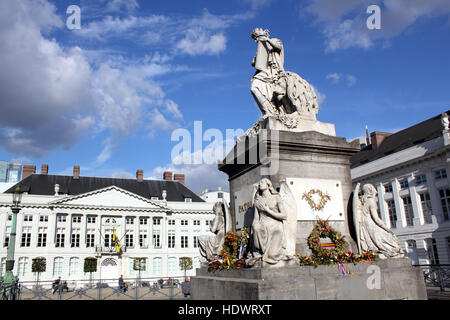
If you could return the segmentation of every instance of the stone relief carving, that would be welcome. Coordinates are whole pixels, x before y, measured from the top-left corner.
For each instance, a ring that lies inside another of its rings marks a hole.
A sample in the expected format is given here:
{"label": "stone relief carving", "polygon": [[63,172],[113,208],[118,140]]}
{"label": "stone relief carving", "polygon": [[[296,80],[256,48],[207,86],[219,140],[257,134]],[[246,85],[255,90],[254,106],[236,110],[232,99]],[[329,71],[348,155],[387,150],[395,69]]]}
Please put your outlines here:
{"label": "stone relief carving", "polygon": [[293,260],[295,252],[296,218],[296,207],[295,200],[287,185],[283,182],[280,187],[280,193],[276,192],[270,180],[264,177],[257,186],[253,200],[254,218],[251,227],[251,241],[252,247],[248,256],[246,263],[251,266],[260,261],[267,266],[278,266],[285,265],[287,261]]}
{"label": "stone relief carving", "polygon": [[220,259],[221,255],[221,251],[223,248],[224,240],[226,232],[232,230],[232,226],[230,210],[228,205],[225,200],[214,203],[213,210],[215,214],[214,218],[210,224],[210,231],[216,235],[210,236],[203,236],[199,238],[199,248],[202,262],[211,262],[215,260]]}
{"label": "stone relief carving", "polygon": [[384,259],[389,258],[396,258],[403,257],[404,253],[400,246],[397,238],[394,233],[390,230],[378,216],[377,209],[377,203],[375,197],[377,192],[374,186],[370,184],[365,184],[362,189],[363,191],[363,196],[359,198],[360,184],[358,183],[354,190],[353,207],[353,217],[357,238],[357,242],[359,253],[370,250],[371,251],[379,253],[380,258]]}

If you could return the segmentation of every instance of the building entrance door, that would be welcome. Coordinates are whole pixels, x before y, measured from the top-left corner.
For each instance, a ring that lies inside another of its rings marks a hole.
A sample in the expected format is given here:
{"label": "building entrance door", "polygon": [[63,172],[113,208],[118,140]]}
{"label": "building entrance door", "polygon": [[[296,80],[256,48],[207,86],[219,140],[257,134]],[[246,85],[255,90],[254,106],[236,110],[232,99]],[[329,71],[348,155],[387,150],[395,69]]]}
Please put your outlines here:
{"label": "building entrance door", "polygon": [[119,270],[116,259],[111,258],[107,258],[102,262],[101,267],[101,275],[103,282],[110,283],[117,283],[119,276]]}

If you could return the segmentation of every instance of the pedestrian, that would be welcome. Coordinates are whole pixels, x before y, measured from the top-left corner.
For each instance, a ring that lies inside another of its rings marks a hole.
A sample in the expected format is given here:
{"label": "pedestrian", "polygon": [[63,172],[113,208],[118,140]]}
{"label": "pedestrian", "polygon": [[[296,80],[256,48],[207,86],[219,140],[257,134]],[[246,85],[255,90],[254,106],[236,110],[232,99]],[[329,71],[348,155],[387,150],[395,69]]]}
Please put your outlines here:
{"label": "pedestrian", "polygon": [[[60,290],[61,282],[61,277],[59,276],[53,283],[53,295],[59,288]],[[61,290],[58,291],[61,292]]]}
{"label": "pedestrian", "polygon": [[186,277],[184,282],[181,284],[182,292],[185,298],[189,296],[190,294],[190,281],[188,277]]}
{"label": "pedestrian", "polygon": [[128,286],[126,282],[124,282],[123,275],[121,275],[119,279],[119,290],[122,292],[126,292],[128,290]]}

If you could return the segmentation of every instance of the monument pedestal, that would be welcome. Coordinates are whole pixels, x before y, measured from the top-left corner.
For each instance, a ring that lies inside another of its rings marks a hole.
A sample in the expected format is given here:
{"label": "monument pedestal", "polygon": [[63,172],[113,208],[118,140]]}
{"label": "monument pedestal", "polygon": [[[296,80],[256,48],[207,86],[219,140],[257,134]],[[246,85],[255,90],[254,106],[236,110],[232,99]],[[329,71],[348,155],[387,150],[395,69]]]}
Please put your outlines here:
{"label": "monument pedestal", "polygon": [[206,267],[197,269],[196,276],[191,278],[191,297],[195,300],[398,300],[427,300],[427,294],[421,269],[412,267],[411,262],[408,258],[401,258],[370,262],[362,262],[356,265],[348,264],[351,275],[342,275],[337,265],[329,266],[321,265],[316,268],[309,266],[302,266],[271,268],[257,268],[208,272]]}
{"label": "monument pedestal", "polygon": [[[357,248],[350,234],[348,226],[353,224],[349,214],[349,199],[353,189],[350,173],[350,157],[361,149],[358,142],[348,143],[346,139],[313,131],[299,132],[294,132],[262,129],[256,137],[247,139],[246,143],[237,144],[227,157],[224,164],[219,164],[219,170],[224,172],[229,176],[230,194],[230,205],[236,230],[251,225],[253,219],[252,204],[254,193],[253,185],[258,183],[263,178],[269,178],[275,188],[280,187],[280,181],[286,181],[292,192],[297,204],[297,220],[295,253],[305,255],[311,255],[306,240],[315,225],[317,215],[322,219],[329,219],[330,226],[345,236],[350,245],[349,249],[356,252]],[[311,211],[310,207],[303,209],[307,204],[302,197],[305,192],[298,188],[309,184],[308,190],[321,189],[332,197],[323,210]],[[257,143],[252,143],[250,139],[257,139]],[[316,182],[316,187],[310,184]]]}

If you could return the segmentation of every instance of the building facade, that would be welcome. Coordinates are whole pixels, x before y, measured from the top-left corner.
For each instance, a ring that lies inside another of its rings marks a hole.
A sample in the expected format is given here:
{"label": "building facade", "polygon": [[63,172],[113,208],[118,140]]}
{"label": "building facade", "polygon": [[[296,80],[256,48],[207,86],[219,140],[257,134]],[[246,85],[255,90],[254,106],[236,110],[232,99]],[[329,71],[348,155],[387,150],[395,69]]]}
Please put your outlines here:
{"label": "building facade", "polygon": [[222,201],[223,198],[229,205],[230,201],[230,193],[226,191],[222,190],[223,189],[219,186],[217,190],[212,190],[206,189],[201,192],[199,196],[200,196],[204,201],[213,203],[221,201]]}
{"label": "building facade", "polygon": [[397,236],[403,249],[411,259],[413,264],[450,264],[450,169],[449,165],[450,155],[450,137],[447,112],[393,134],[378,132],[371,133],[371,144],[352,157],[351,172],[353,183],[372,184],[377,188],[379,213],[384,223],[392,229]]}
{"label": "building facade", "polygon": [[[212,235],[209,230],[209,221],[213,219],[212,204],[204,201],[177,180],[144,180],[142,171],[138,170],[136,179],[123,179],[88,177],[79,177],[79,167],[74,167],[74,176],[60,176],[44,174],[31,174],[18,184],[25,192],[22,197],[21,208],[17,218],[14,274],[18,274],[21,281],[34,281],[37,275],[32,272],[31,266],[33,258],[42,257],[46,259],[46,272],[39,275],[40,280],[53,280],[59,276],[64,280],[71,281],[89,279],[90,275],[84,272],[84,260],[90,257],[97,258],[97,272],[92,274],[93,279],[112,279],[115,283],[121,274],[126,278],[136,278],[139,272],[133,269],[134,258],[145,258],[145,269],[139,273],[141,277],[154,277],[163,278],[184,276],[184,271],[179,268],[180,257],[190,257],[193,261],[193,269],[187,271],[187,275],[195,275],[195,268],[200,266],[199,257],[198,238],[203,235]],[[0,255],[2,276],[5,271],[5,265],[12,221],[11,203],[14,186],[5,193],[0,194]],[[119,247],[115,240],[119,240]]]}
{"label": "building facade", "polygon": [[4,161],[0,161],[0,193],[5,191],[15,184],[21,180],[22,172],[22,166],[21,164],[17,164],[11,163]]}

